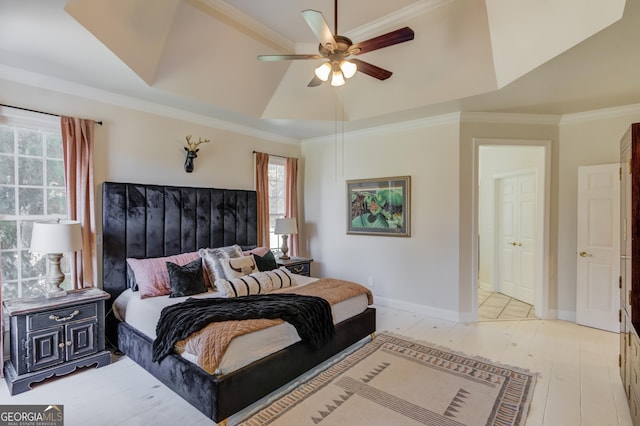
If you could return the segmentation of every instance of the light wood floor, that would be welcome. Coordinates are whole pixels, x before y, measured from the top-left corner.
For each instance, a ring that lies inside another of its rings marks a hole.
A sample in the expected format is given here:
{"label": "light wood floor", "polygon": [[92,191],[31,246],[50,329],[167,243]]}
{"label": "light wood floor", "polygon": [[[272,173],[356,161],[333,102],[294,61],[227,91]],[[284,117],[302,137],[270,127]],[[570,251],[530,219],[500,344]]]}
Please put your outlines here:
{"label": "light wood floor", "polygon": [[[472,355],[479,355],[492,361],[528,369],[539,374],[529,415],[527,421],[527,426],[632,425],[617,367],[618,351],[618,335],[561,321],[531,320],[484,322],[465,324],[436,319],[419,314],[378,307],[378,331],[387,331],[444,346]],[[65,426],[86,425],[210,425],[212,422],[126,357],[119,357],[111,365],[98,369],[87,369],[71,375],[45,382],[22,394],[10,397],[4,381],[0,385],[0,404],[64,404]]]}

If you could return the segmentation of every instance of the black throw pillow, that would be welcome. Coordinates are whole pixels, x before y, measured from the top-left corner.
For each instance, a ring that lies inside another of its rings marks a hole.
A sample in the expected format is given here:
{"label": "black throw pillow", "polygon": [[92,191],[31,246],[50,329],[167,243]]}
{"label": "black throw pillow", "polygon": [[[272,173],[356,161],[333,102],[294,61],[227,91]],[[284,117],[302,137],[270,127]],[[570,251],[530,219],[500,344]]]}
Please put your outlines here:
{"label": "black throw pillow", "polygon": [[264,256],[260,256],[255,254],[253,254],[256,265],[260,272],[273,270],[278,268],[274,254],[269,250]]}
{"label": "black throw pillow", "polygon": [[166,264],[169,276],[171,289],[170,298],[181,297],[207,292],[202,269],[202,259],[199,258],[183,266],[178,265],[172,262],[166,262]]}

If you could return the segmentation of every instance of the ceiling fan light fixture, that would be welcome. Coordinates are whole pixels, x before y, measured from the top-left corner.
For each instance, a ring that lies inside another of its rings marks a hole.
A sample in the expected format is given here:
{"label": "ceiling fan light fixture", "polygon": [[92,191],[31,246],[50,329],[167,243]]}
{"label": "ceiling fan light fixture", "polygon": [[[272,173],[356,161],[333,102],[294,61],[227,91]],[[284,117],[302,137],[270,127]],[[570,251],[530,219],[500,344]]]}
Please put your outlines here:
{"label": "ceiling fan light fixture", "polygon": [[325,62],[316,68],[314,72],[317,77],[321,80],[326,82],[328,80],[332,70],[332,66],[330,62]]}
{"label": "ceiling fan light fixture", "polygon": [[354,76],[357,71],[357,65],[354,63],[347,60],[343,60],[340,64],[340,68],[345,78],[348,79]]}
{"label": "ceiling fan light fixture", "polygon": [[341,86],[345,84],[345,81],[344,76],[341,70],[339,69],[332,73],[331,83],[330,84],[335,87]]}

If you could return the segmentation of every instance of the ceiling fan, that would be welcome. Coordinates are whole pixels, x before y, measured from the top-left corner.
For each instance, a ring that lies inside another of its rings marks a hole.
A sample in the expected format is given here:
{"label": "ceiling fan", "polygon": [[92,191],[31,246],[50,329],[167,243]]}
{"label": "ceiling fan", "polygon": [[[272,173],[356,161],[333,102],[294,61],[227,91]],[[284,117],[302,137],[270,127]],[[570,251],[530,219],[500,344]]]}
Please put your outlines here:
{"label": "ceiling fan", "polygon": [[341,86],[345,84],[345,79],[351,78],[358,71],[380,80],[386,80],[391,76],[392,72],[359,59],[351,58],[351,55],[359,55],[414,39],[414,31],[407,26],[388,33],[354,44],[349,38],[339,35],[337,31],[338,15],[337,0],[334,1],[335,29],[332,33],[322,13],[314,10],[303,10],[302,14],[305,20],[319,41],[319,54],[262,55],[258,56],[259,61],[273,61],[307,59],[320,59],[325,58],[329,60],[316,68],[314,78],[309,82],[308,87],[315,87],[330,79],[330,85],[335,86]]}

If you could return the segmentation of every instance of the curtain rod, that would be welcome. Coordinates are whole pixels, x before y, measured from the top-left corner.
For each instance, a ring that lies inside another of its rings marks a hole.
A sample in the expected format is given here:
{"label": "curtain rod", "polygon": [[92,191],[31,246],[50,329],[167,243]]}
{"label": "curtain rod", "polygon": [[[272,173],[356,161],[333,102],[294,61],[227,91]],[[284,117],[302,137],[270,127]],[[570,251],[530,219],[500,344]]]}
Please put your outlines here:
{"label": "curtain rod", "polygon": [[[282,158],[286,158],[284,159],[291,158],[296,158],[297,160],[297,157],[289,157],[280,155],[265,153],[271,156]],[[254,150],[253,153],[254,154],[258,153],[259,152]]]}
{"label": "curtain rod", "polygon": [[[47,115],[61,117],[59,116],[61,115],[52,113],[46,112],[20,107],[4,104],[0,104],[0,106],[8,107],[25,111],[38,113]],[[102,126],[102,121],[94,121],[96,125]]]}

